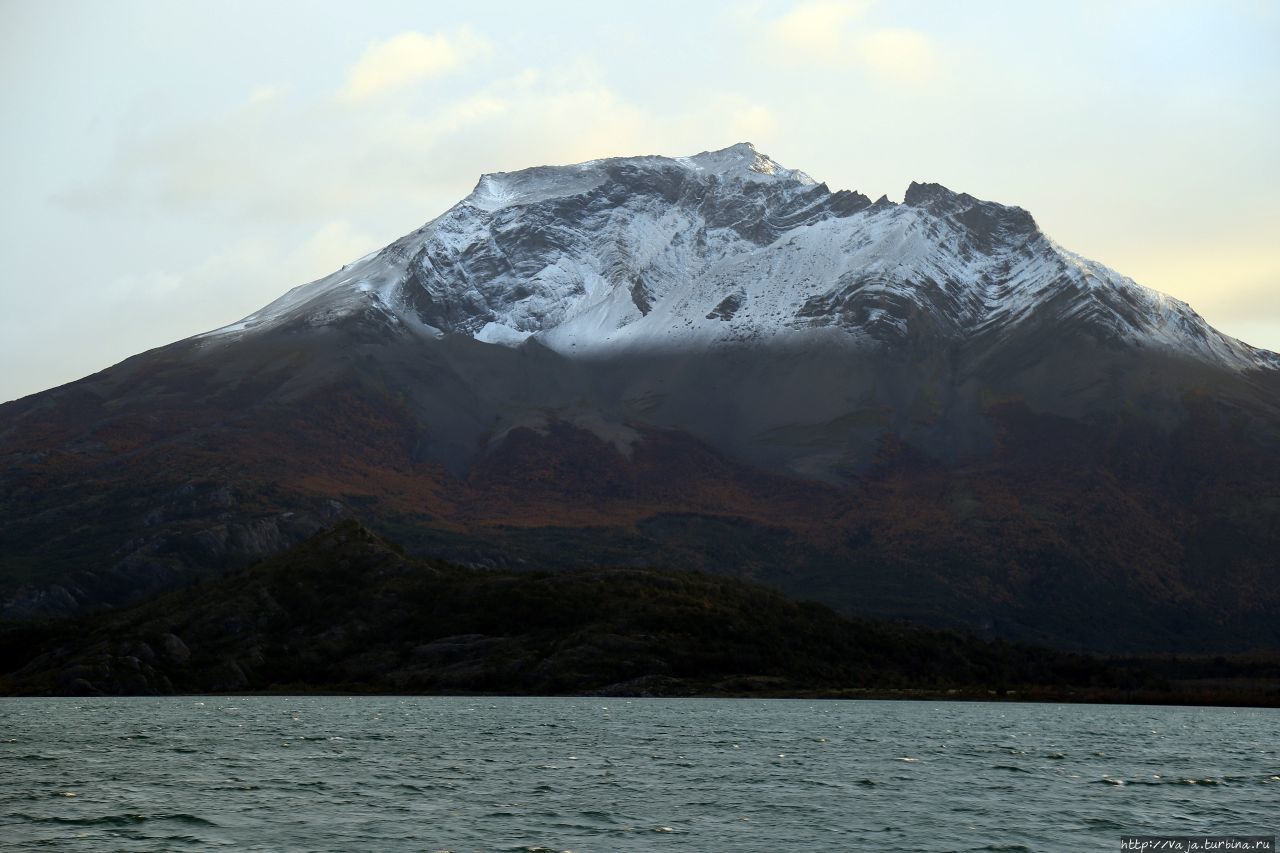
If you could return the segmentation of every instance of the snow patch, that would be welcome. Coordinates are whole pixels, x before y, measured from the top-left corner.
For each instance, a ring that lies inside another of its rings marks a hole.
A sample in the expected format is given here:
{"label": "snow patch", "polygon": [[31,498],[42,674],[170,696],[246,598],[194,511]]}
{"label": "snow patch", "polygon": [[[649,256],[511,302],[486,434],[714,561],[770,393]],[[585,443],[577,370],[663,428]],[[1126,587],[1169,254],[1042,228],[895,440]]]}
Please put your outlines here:
{"label": "snow patch", "polygon": [[474,336],[476,340],[486,343],[514,346],[521,344],[529,338],[532,333],[518,330],[497,322],[489,322]]}

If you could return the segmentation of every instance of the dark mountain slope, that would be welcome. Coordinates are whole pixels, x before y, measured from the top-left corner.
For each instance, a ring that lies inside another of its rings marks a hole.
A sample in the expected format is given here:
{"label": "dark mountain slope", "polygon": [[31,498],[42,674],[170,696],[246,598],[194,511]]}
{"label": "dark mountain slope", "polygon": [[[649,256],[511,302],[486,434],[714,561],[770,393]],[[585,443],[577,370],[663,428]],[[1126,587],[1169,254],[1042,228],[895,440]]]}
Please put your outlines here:
{"label": "dark mountain slope", "polygon": [[[981,415],[987,448],[949,455],[924,437],[939,416],[927,408],[903,413],[887,405],[824,423],[778,428],[764,438],[775,447],[836,448],[848,466],[842,482],[824,482],[754,465],[712,442],[715,424],[693,432],[647,421],[638,403],[630,416],[582,384],[579,405],[543,410],[526,425],[479,431],[486,419],[468,414],[467,396],[511,394],[542,381],[527,360],[553,364],[547,383],[589,372],[550,353],[529,353],[457,339],[423,346],[422,362],[391,375],[384,365],[411,358],[387,344],[333,343],[337,329],[296,341],[297,364],[255,369],[259,354],[240,352],[243,363],[182,354],[182,345],[140,357],[110,372],[5,407],[0,574],[10,618],[124,603],[189,578],[245,564],[303,539],[337,517],[354,515],[424,553],[484,564],[564,566],[662,564],[757,578],[852,613],[973,627],[1010,638],[1109,650],[1236,650],[1280,644],[1273,615],[1280,606],[1275,554],[1280,553],[1280,459],[1275,428],[1265,412],[1207,389],[1182,395],[1177,419],[1152,418],[1168,408],[1138,396],[1120,412],[1073,418],[1039,410],[1025,397],[987,393]],[[706,418],[729,420],[741,385],[725,383],[704,393]],[[433,448],[471,443],[470,458],[435,457]],[[499,357],[492,381],[472,381],[477,362]]]}
{"label": "dark mountain slope", "polygon": [[486,691],[528,693],[762,692],[899,688],[977,690],[1026,685],[1103,690],[1159,687],[1156,679],[1092,660],[917,629],[843,620],[824,606],[796,603],[764,588],[722,578],[657,570],[518,572],[466,569],[437,561],[415,561],[350,521],[260,565],[126,610],[74,623],[9,631],[5,636],[0,693],[132,694],[261,690]]}

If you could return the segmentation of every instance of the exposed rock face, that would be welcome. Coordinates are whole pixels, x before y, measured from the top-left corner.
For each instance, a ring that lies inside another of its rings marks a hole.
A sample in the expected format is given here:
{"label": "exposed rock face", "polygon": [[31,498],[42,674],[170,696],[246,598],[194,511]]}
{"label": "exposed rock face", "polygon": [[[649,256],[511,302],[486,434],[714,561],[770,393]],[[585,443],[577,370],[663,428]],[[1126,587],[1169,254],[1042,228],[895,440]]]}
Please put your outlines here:
{"label": "exposed rock face", "polygon": [[[1054,244],[1025,211],[928,184],[911,184],[901,205],[827,187],[742,145],[686,158],[638,157],[483,176],[469,197],[420,229],[226,328],[144,354],[84,380],[0,407],[0,614],[9,619],[119,604],[240,566],[301,540],[339,516],[354,515],[421,550],[485,566],[663,564],[756,576],[852,612],[964,625],[1015,638],[1137,648],[1278,644],[1280,508],[1267,497],[1280,489],[1280,360],[1218,333],[1188,307]],[[1093,628],[1101,617],[1117,626],[1104,636]]]}

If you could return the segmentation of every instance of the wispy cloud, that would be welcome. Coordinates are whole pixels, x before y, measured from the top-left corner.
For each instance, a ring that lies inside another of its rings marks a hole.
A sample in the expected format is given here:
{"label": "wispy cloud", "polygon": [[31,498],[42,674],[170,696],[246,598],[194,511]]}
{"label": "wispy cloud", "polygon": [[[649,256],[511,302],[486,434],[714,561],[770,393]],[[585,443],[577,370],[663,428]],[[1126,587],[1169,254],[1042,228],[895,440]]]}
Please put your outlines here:
{"label": "wispy cloud", "polygon": [[491,47],[488,40],[471,30],[465,28],[450,34],[440,33],[426,35],[412,30],[370,45],[358,61],[348,69],[346,80],[338,94],[340,99],[349,102],[360,102],[375,98],[428,78],[442,75],[460,69],[468,63],[489,54]]}
{"label": "wispy cloud", "polygon": [[277,100],[281,98],[287,93],[285,87],[270,85],[257,86],[251,93],[248,100],[250,104],[266,104]]}
{"label": "wispy cloud", "polygon": [[932,40],[921,32],[905,29],[883,29],[873,31],[857,38],[856,42],[861,59],[871,71],[879,77],[899,83],[922,84],[934,77],[937,62],[935,49]]}
{"label": "wispy cloud", "polygon": [[856,20],[863,16],[871,4],[865,0],[810,0],[797,4],[787,13],[769,22],[768,28],[780,47],[793,56],[832,65],[845,65],[853,59],[850,42],[849,31]]}
{"label": "wispy cloud", "polygon": [[882,28],[871,25],[867,19],[873,4],[870,0],[806,0],[795,5],[783,15],[762,22],[769,51],[791,62],[835,68],[863,68],[878,78],[891,83],[917,85],[927,82],[934,77],[937,64],[937,52],[931,37],[916,30],[901,28]]}
{"label": "wispy cloud", "polygon": [[244,102],[196,122],[156,130],[132,129],[120,139],[115,158],[95,178],[77,183],[57,197],[64,206],[94,215],[191,216],[222,223],[305,224],[347,217],[369,231],[379,222],[410,228],[464,195],[480,173],[544,163],[568,163],[605,156],[661,152],[683,154],[747,139],[766,145],[779,123],[769,106],[735,92],[706,92],[696,103],[663,110],[641,105],[610,87],[592,66],[580,65],[548,70],[528,69],[445,97],[424,93],[405,99],[374,100],[356,110],[329,97],[283,97],[279,88],[259,89]]}

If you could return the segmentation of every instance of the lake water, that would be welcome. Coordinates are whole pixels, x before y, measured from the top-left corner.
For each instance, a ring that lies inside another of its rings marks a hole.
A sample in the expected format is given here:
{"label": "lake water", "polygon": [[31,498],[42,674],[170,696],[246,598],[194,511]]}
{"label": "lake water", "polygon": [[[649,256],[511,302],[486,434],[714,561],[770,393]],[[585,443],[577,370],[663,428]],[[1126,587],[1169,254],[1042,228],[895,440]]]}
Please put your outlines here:
{"label": "lake water", "polygon": [[1123,834],[1274,834],[1280,824],[1280,713],[1274,710],[975,703],[770,700],[667,700],[387,697],[185,697],[177,698],[0,700],[0,850],[165,851],[187,849],[335,851],[764,851],[797,850],[942,851],[1117,851]]}

